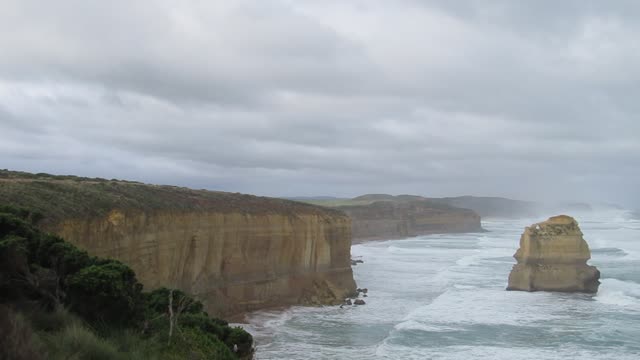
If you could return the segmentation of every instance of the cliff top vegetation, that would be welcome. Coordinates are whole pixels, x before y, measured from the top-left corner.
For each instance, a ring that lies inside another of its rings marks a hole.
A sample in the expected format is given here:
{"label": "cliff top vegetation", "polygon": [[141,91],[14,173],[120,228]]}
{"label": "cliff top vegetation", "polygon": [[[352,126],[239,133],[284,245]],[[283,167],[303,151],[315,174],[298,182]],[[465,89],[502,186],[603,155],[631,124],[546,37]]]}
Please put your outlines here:
{"label": "cliff top vegetation", "polygon": [[344,215],[337,211],[304,203],[281,199],[226,192],[193,189],[182,187],[163,185],[155,185],[123,180],[54,175],[42,173],[36,174],[5,170],[0,170],[0,203],[29,208],[35,213],[46,214],[44,221],[56,222],[66,218],[82,218],[102,216],[114,209],[151,212],[158,211],[209,211],[229,213],[262,214],[275,213],[292,215],[309,214],[340,216]]}
{"label": "cliff top vegetation", "polygon": [[208,317],[199,301],[178,290],[162,288],[144,292],[132,269],[118,261],[91,256],[59,237],[41,231],[30,222],[34,217],[30,211],[0,204],[0,330],[0,359],[26,360],[41,359],[102,359],[106,360],[145,359],[227,359],[250,358],[253,352],[251,335],[240,328],[231,328],[226,321]]}

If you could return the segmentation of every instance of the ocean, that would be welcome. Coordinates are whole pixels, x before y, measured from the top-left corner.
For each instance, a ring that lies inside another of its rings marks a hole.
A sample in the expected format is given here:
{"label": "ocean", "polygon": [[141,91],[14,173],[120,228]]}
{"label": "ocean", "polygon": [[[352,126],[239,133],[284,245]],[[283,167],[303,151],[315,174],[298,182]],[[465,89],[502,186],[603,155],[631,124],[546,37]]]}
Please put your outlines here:
{"label": "ocean", "polygon": [[365,261],[353,268],[358,286],[369,290],[365,306],[325,307],[295,307],[285,310],[251,313],[245,328],[254,334],[257,347],[256,359],[511,359],[613,359],[617,360],[640,359],[640,222],[629,218],[619,210],[576,217],[593,254],[590,264],[598,267],[602,275],[600,290],[596,295],[537,292],[533,293],[505,291],[510,270],[515,261],[512,256],[519,245],[519,238],[525,226],[546,219],[495,220],[482,221],[487,233],[432,235],[405,239],[364,243],[352,246],[352,258]]}

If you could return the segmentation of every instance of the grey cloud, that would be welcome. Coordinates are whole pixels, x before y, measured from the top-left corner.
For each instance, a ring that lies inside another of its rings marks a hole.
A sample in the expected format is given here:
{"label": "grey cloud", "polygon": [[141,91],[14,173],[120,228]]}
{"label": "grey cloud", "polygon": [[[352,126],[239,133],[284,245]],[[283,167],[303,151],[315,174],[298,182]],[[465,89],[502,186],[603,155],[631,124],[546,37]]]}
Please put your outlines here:
{"label": "grey cloud", "polygon": [[636,118],[640,110],[640,47],[636,43],[640,28],[633,19],[640,9],[633,1],[384,1],[275,1],[107,2],[64,1],[49,5],[30,1],[5,1],[0,12],[0,49],[6,50],[0,60],[0,167],[138,180],[271,195],[329,195],[350,196],[368,192],[416,193],[435,196],[468,194],[509,196],[530,199],[550,197],[590,201],[609,200],[632,205],[640,200],[635,184],[640,174],[640,123]]}

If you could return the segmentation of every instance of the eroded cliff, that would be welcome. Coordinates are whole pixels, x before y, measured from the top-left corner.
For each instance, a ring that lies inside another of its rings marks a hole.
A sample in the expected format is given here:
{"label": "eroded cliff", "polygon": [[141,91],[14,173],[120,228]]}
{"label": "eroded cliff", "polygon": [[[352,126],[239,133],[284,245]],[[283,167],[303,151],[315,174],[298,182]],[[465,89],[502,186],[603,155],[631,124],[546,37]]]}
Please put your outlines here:
{"label": "eroded cliff", "polygon": [[388,201],[377,201],[370,204],[353,206],[344,206],[338,207],[352,218],[352,231],[354,242],[379,239],[390,239],[438,233],[455,233],[484,231],[481,226],[481,218],[472,210],[458,208],[425,200],[410,198],[402,198]]}
{"label": "eroded cliff", "polygon": [[235,194],[96,179],[27,178],[15,175],[10,178],[0,179],[0,203],[35,207],[47,216],[41,226],[96,255],[118,259],[131,266],[146,287],[151,288],[162,286],[177,287],[201,299],[211,314],[226,315],[267,307],[297,304],[337,304],[356,289],[350,265],[351,220],[339,211],[283,200]]}
{"label": "eroded cliff", "polygon": [[550,218],[546,221],[526,227],[520,239],[520,246],[514,256],[517,261],[509,276],[508,290],[539,291],[582,292],[593,293],[598,291],[600,273],[596,267],[587,265],[587,261],[591,258],[590,250],[576,221],[571,217],[563,215]]}

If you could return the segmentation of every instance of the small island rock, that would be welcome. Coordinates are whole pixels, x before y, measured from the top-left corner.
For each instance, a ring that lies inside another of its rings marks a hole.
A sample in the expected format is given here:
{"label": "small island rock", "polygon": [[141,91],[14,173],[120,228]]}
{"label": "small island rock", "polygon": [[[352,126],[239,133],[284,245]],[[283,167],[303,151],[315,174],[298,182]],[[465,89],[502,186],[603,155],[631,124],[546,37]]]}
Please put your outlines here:
{"label": "small island rock", "polygon": [[520,239],[520,247],[514,255],[517,261],[510,273],[507,290],[577,292],[596,293],[599,286],[600,271],[595,267],[586,265],[591,256],[589,246],[585,240],[576,220],[569,216],[561,215],[550,218],[546,221],[526,227]]}

